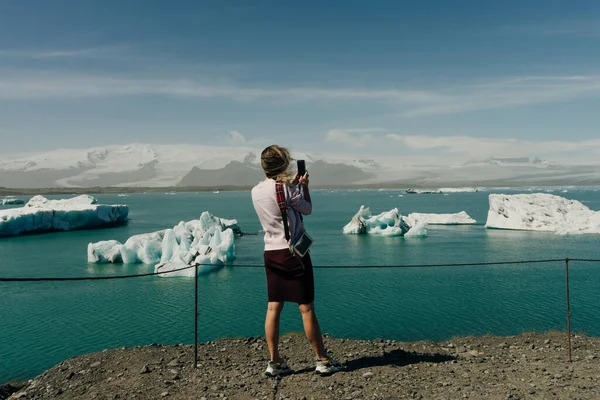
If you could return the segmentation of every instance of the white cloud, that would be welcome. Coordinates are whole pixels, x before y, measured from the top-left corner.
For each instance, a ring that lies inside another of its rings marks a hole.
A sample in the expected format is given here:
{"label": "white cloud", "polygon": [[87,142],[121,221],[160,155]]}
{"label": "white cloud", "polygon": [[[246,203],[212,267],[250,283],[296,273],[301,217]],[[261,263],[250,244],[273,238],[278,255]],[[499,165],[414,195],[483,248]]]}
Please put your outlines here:
{"label": "white cloud", "polygon": [[454,114],[482,110],[520,107],[530,105],[573,100],[578,98],[595,97],[600,96],[600,76],[559,76],[539,77],[533,76],[499,80],[483,84],[473,84],[447,91],[453,93],[441,101],[436,101],[414,107],[400,114],[406,117],[433,115]]}
{"label": "white cloud", "polygon": [[259,101],[296,102],[316,101],[340,104],[347,102],[376,102],[402,117],[417,117],[433,115],[454,114],[483,110],[522,107],[530,105],[587,98],[600,97],[600,75],[576,76],[520,77],[496,80],[484,83],[470,83],[450,88],[419,90],[352,88],[288,87],[249,87],[230,82],[192,79],[146,78],[115,76],[88,75],[72,73],[26,71],[0,69],[0,100],[31,100],[156,95],[193,99],[224,98],[242,102]]}
{"label": "white cloud", "polygon": [[233,130],[228,133],[227,137],[227,141],[230,145],[237,146],[242,146],[246,144],[246,139],[240,132]]}
{"label": "white cloud", "polygon": [[0,70],[0,99],[14,100],[128,96],[137,95],[161,95],[191,98],[228,98],[238,101],[252,101],[262,99],[269,99],[281,101],[304,101],[321,100],[330,101],[337,100],[378,101],[416,104],[442,100],[442,96],[428,91],[355,89],[349,88],[323,88],[305,87],[273,88],[245,87],[232,83],[216,83],[209,80],[157,78],[153,79],[76,74],[72,73]]}
{"label": "white cloud", "polygon": [[367,132],[374,132],[376,129],[352,129],[348,130],[338,129],[332,129],[327,132],[326,136],[326,140],[332,142],[336,142],[345,144],[349,145],[353,147],[363,147],[369,143],[373,139],[373,135]]}
{"label": "white cloud", "polygon": [[450,154],[461,154],[470,158],[480,159],[494,157],[529,157],[533,156],[546,157],[553,157],[561,159],[573,158],[572,153],[587,153],[600,155],[600,139],[595,139],[579,141],[534,141],[511,138],[488,138],[465,136],[436,136],[412,135],[386,134],[387,138],[396,141],[409,148],[417,150],[429,150],[438,149]]}
{"label": "white cloud", "polygon": [[574,38],[583,37],[600,37],[600,19],[589,19],[587,20],[566,20],[541,23],[537,22],[531,22],[526,25],[512,26],[507,26],[503,28],[504,32],[536,36],[549,36],[570,37]]}
{"label": "white cloud", "polygon": [[0,49],[0,58],[19,59],[32,59],[37,60],[61,58],[92,59],[106,59],[123,58],[122,51],[126,48],[123,46],[106,46],[102,47],[71,49]]}

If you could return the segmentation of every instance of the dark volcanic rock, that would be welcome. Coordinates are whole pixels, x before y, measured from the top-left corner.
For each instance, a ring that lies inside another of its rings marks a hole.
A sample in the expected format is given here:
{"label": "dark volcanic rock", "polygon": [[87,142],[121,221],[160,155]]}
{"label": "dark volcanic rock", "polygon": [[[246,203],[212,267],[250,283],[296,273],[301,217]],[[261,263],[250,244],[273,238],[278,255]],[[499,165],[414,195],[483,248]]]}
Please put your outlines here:
{"label": "dark volcanic rock", "polygon": [[26,386],[28,384],[25,382],[9,382],[3,385],[0,385],[0,400],[4,400],[8,398],[11,394],[16,393]]}

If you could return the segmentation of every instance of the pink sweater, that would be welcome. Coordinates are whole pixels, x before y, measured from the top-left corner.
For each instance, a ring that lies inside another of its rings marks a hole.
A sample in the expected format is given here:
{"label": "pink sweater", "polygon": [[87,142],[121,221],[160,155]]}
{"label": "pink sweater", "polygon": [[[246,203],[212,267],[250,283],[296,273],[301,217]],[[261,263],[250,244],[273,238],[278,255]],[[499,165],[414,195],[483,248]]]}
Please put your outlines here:
{"label": "pink sweater", "polygon": [[[264,231],[265,251],[274,250],[287,249],[288,245],[285,236],[281,213],[278,206],[276,196],[275,181],[271,179],[267,179],[257,184],[251,191],[253,204]],[[284,185],[284,194],[286,199],[287,211],[290,233],[293,242],[298,239],[304,229],[300,214],[309,215],[312,211],[312,205],[304,199],[302,189],[298,186],[290,186]]]}

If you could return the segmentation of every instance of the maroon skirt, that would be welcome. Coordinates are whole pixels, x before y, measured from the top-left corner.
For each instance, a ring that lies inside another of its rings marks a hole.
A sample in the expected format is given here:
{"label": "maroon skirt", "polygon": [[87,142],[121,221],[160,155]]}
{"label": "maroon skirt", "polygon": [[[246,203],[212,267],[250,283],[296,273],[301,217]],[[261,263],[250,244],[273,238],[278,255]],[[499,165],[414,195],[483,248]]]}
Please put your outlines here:
{"label": "maroon skirt", "polygon": [[314,282],[312,262],[309,253],[300,259],[298,256],[292,255],[288,249],[265,251],[264,256],[269,302],[291,302],[301,304],[311,304],[314,300]]}

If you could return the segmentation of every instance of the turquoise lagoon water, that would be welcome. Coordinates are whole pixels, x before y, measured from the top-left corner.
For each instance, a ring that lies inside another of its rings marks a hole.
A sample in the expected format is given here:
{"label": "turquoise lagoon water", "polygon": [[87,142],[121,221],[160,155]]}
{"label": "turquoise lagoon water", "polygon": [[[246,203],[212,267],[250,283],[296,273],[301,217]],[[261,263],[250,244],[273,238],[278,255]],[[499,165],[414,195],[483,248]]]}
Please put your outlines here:
{"label": "turquoise lagoon water", "polygon": [[[517,334],[523,331],[565,329],[565,263],[526,265],[377,269],[323,269],[315,271],[317,311],[324,331],[336,337],[409,340],[449,338],[456,335]],[[314,213],[306,219],[306,227],[314,238],[313,262],[317,266],[425,264],[559,258],[600,258],[599,235],[561,236],[549,233],[493,230],[485,229],[489,191],[443,195],[409,195],[399,191],[340,191],[318,190],[313,193]],[[0,382],[32,377],[68,357],[109,348],[157,343],[192,343],[194,330],[194,279],[149,277],[123,280],[56,282],[0,283]],[[180,221],[197,218],[205,210],[221,217],[236,218],[245,232],[259,232],[260,226],[251,204],[249,192],[201,193],[115,195],[96,195],[101,203],[127,203],[130,207],[130,224],[116,228],[24,236],[0,240],[0,277],[35,277],[100,276],[153,271],[150,265],[94,265],[86,262],[86,249],[88,242],[111,239],[124,241],[131,235],[172,227]],[[262,335],[266,295],[265,273],[263,269],[226,267],[199,277],[200,340]],[[474,226],[430,227],[427,238],[345,236],[340,231],[363,203],[376,213],[398,207],[401,213],[466,211],[479,222]],[[600,336],[600,264],[572,262],[570,272],[573,329]],[[236,239],[237,264],[262,264],[262,235],[249,235]],[[600,197],[595,189],[572,189],[560,195],[582,201],[591,208],[600,211]],[[283,332],[302,330],[297,308],[288,304],[281,319]],[[518,193],[514,190],[496,190],[505,193]]]}

